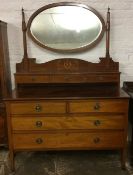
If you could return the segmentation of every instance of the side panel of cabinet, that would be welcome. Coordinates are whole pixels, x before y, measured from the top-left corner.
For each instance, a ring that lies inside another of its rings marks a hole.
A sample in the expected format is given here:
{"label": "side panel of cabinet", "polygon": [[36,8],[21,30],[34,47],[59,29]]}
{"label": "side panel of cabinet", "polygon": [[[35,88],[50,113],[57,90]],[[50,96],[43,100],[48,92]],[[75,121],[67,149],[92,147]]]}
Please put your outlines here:
{"label": "side panel of cabinet", "polygon": [[6,132],[7,128],[6,121],[6,116],[4,104],[3,100],[5,97],[9,97],[11,94],[11,82],[10,71],[9,54],[8,43],[7,28],[7,24],[4,22],[0,21],[0,145],[7,144],[7,136]]}
{"label": "side panel of cabinet", "polygon": [[11,94],[11,81],[10,70],[9,53],[8,45],[7,30],[7,24],[1,21],[0,22],[0,91],[2,91],[1,94],[0,98],[3,99],[5,97],[9,97]]}
{"label": "side panel of cabinet", "polygon": [[2,146],[6,144],[7,144],[7,132],[6,117],[6,112],[5,105],[4,104],[0,104],[0,146]]}

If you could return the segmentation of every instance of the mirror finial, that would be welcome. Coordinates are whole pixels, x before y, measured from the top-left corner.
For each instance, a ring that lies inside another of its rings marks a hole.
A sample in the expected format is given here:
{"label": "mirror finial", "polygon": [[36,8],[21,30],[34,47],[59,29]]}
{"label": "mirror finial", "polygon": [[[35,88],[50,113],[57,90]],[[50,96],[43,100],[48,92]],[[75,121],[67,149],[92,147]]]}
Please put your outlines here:
{"label": "mirror finial", "polygon": [[23,6],[22,9],[22,29],[23,31],[27,29],[26,28],[25,17]]}
{"label": "mirror finial", "polygon": [[110,9],[108,6],[107,16],[106,29],[106,58],[110,58],[110,52],[109,54],[110,48]]}

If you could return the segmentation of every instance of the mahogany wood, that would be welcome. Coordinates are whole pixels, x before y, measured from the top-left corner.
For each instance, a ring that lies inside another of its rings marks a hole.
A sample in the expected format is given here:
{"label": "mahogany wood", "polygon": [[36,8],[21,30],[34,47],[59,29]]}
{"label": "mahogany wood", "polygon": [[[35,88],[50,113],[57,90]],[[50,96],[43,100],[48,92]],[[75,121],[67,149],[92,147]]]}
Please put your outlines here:
{"label": "mahogany wood", "polygon": [[101,149],[113,149],[120,150],[122,155],[122,166],[125,166],[125,153],[127,142],[128,101],[128,97],[126,94],[120,93],[120,95],[116,97],[105,97],[93,98],[95,97],[78,98],[68,97],[60,99],[44,98],[19,98],[15,97],[6,100],[7,117],[8,123],[8,128],[11,157],[10,158],[11,160],[12,170],[14,170],[14,153],[17,151],[30,150],[60,150]]}

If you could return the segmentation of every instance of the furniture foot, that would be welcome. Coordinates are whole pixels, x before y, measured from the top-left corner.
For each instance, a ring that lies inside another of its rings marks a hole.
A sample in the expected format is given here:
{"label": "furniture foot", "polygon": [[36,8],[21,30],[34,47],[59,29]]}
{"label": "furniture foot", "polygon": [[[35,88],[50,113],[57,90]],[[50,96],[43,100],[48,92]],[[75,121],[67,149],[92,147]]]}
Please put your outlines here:
{"label": "furniture foot", "polygon": [[124,170],[126,170],[126,157],[127,153],[126,149],[122,149],[121,152],[121,168]]}
{"label": "furniture foot", "polygon": [[10,167],[12,172],[16,171],[15,170],[14,157],[14,152],[10,152],[9,154],[10,162]]}

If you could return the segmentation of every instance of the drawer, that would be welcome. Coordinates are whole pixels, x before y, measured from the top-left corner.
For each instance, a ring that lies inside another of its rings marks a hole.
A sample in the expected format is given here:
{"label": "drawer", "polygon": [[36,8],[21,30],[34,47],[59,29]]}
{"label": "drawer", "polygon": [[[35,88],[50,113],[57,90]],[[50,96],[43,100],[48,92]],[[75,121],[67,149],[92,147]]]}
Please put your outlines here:
{"label": "drawer", "polygon": [[66,106],[65,102],[44,102],[40,103],[40,102],[21,102],[16,103],[11,103],[10,107],[11,109],[11,114],[34,114],[49,113],[65,113],[66,111]]}
{"label": "drawer", "polygon": [[12,120],[12,129],[15,131],[30,130],[47,130],[74,129],[124,129],[124,117],[122,116],[104,116],[94,117],[90,116],[74,117],[35,117],[23,117],[19,116],[21,117],[12,117],[11,122]]}
{"label": "drawer", "polygon": [[87,133],[83,132],[81,133],[74,132],[60,133],[56,133],[52,132],[54,133],[37,133],[31,134],[33,133],[19,134],[14,134],[13,137],[13,145],[14,149],[60,149],[90,149],[103,148],[101,149],[108,148],[120,148],[124,146],[124,133],[122,132],[109,132]]}
{"label": "drawer", "polygon": [[76,113],[93,112],[121,112],[119,113],[125,112],[123,113],[127,112],[128,108],[128,105],[127,100],[107,100],[109,99],[100,100],[96,99],[98,100],[88,100],[88,101],[86,100],[82,101],[83,100],[77,101],[73,101],[69,103],[69,107],[70,113]]}
{"label": "drawer", "polygon": [[72,83],[76,83],[81,82],[79,83],[94,82],[118,82],[119,78],[119,74],[117,77],[116,74],[112,75],[113,74],[109,75],[111,74],[107,75],[99,74],[69,74],[67,75],[56,75],[52,76],[52,82],[54,82],[59,83],[57,82],[64,83],[68,83],[68,82]]}
{"label": "drawer", "polygon": [[32,83],[46,83],[51,82],[51,76],[49,75],[41,75],[43,76],[39,75],[38,76],[36,75],[19,75],[21,76],[17,75],[16,74],[15,79],[16,83],[29,83],[27,84]]}
{"label": "drawer", "polygon": [[83,77],[82,75],[82,79],[81,82],[90,82],[88,83],[93,82],[118,82],[119,80],[119,74],[115,75],[117,74],[110,74],[112,75],[108,74],[104,75],[106,74],[95,74],[97,73],[93,74],[86,75]]}

